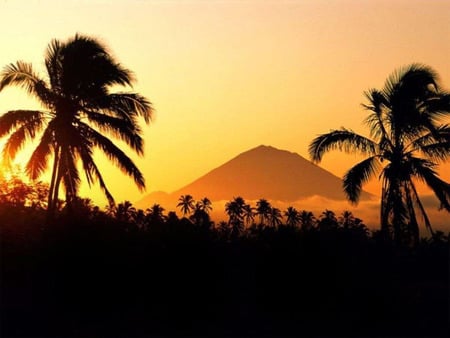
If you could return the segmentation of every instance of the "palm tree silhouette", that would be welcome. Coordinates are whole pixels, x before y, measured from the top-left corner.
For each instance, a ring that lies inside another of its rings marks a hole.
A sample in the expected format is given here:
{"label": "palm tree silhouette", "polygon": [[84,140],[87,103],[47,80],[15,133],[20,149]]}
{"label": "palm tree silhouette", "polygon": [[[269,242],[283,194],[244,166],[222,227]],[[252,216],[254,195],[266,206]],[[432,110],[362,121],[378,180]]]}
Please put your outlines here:
{"label": "palm tree silhouette", "polygon": [[298,225],[299,221],[299,213],[294,207],[290,206],[289,206],[284,213],[284,214],[286,217],[286,223],[288,226],[295,227]]}
{"label": "palm tree silhouette", "polygon": [[249,204],[245,204],[243,207],[243,218],[247,226],[248,226],[252,225],[254,221],[255,211],[253,207]]}
{"label": "palm tree silhouette", "polygon": [[337,228],[338,226],[338,221],[334,212],[330,210],[326,209],[326,210],[321,213],[318,225],[319,230],[325,231]]}
{"label": "palm tree silhouette", "polygon": [[450,185],[438,177],[436,170],[438,163],[447,160],[450,154],[450,126],[443,123],[443,119],[450,113],[450,95],[439,87],[437,74],[429,67],[417,64],[412,64],[393,73],[387,80],[382,90],[372,89],[365,93],[369,103],[362,106],[370,112],[365,122],[369,127],[371,139],[344,128],[320,135],[313,140],[308,148],[313,162],[320,162],[325,152],[336,149],[348,152],[358,152],[368,157],[354,166],[344,175],[343,182],[344,191],[351,203],[357,203],[361,193],[362,185],[381,171],[382,190],[381,197],[381,228],[383,235],[398,242],[410,242],[417,243],[419,239],[419,228],[416,213],[417,209],[429,231],[434,234],[424,207],[419,197],[414,181],[419,180],[425,182],[431,189],[439,200],[442,208],[450,212]]}
{"label": "palm tree silhouette", "polygon": [[212,203],[209,198],[205,197],[198,202],[199,204],[199,208],[204,212],[207,214],[209,214],[212,210]]}
{"label": "palm tree silhouette", "polygon": [[10,163],[28,140],[41,135],[39,142],[26,165],[26,172],[33,180],[38,178],[47,168],[50,155],[54,155],[48,202],[48,210],[50,216],[56,207],[61,181],[65,191],[68,205],[77,195],[80,182],[80,174],[76,163],[80,160],[89,185],[97,181],[111,204],[113,199],[93,158],[94,149],[102,151],[120,170],[132,178],[140,190],[145,189],[145,182],[142,174],[130,158],[106,136],[118,138],[139,155],[143,155],[144,148],[141,129],[138,124],[138,117],[143,117],[146,123],[150,122],[152,111],[150,103],[143,97],[135,93],[111,93],[110,88],[116,85],[124,86],[131,85],[134,80],[132,73],[114,60],[104,45],[94,39],[77,34],[66,42],[54,40],[48,46],[45,57],[47,78],[40,77],[34,70],[31,64],[20,61],[5,67],[0,77],[0,91],[8,86],[15,85],[23,88],[38,100],[45,110],[12,110],[0,117],[0,137],[10,135],[3,149],[3,161]]}
{"label": "palm tree silhouette", "polygon": [[225,210],[229,218],[228,224],[232,226],[232,234],[236,235],[236,236],[240,234],[243,230],[243,218],[244,208],[246,204],[244,199],[239,196],[226,203]]}
{"label": "palm tree silhouette", "polygon": [[183,214],[183,216],[186,216],[186,214],[190,214],[192,210],[194,210],[195,205],[195,201],[191,195],[187,194],[185,195],[181,195],[179,199],[178,198],[179,204],[178,202],[177,207],[179,207]]}
{"label": "palm tree silhouette", "polygon": [[262,198],[257,201],[256,206],[256,214],[259,215],[260,223],[262,226],[266,225],[270,218],[271,206],[269,202],[266,199]]}
{"label": "palm tree silhouette", "polygon": [[316,219],[314,215],[311,211],[302,210],[299,214],[299,218],[300,226],[303,231],[308,231],[314,228],[314,227],[316,223]]}
{"label": "palm tree silhouette", "polygon": [[270,223],[272,227],[276,227],[282,224],[282,215],[280,209],[279,209],[275,207],[271,207],[270,210],[269,217]]}

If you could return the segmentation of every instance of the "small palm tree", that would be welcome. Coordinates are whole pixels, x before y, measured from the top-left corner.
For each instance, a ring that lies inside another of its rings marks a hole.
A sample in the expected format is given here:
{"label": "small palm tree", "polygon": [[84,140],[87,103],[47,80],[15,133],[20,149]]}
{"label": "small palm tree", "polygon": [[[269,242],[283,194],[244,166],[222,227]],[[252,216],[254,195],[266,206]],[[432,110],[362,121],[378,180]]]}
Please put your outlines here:
{"label": "small palm tree", "polygon": [[26,172],[33,180],[38,178],[47,168],[50,157],[53,156],[53,161],[48,200],[48,210],[50,216],[56,208],[60,184],[64,187],[67,205],[77,197],[80,181],[80,173],[77,165],[80,160],[89,186],[97,180],[110,203],[114,201],[94,160],[94,149],[100,150],[127,175],[133,178],[138,188],[143,190],[145,186],[144,177],[131,159],[107,137],[111,136],[120,139],[139,155],[143,155],[144,147],[141,130],[138,124],[138,117],[143,117],[146,123],[150,122],[152,110],[149,102],[137,93],[111,93],[110,88],[116,85],[122,86],[131,85],[133,81],[132,73],[114,60],[104,45],[92,38],[77,35],[65,42],[54,40],[48,46],[45,57],[46,78],[40,77],[34,70],[31,64],[20,61],[5,67],[0,78],[0,90],[13,85],[22,87],[31,95],[38,99],[45,110],[14,110],[6,113],[0,117],[0,137],[10,135],[3,149],[3,161],[9,164],[28,140],[41,135],[39,142],[26,165]]}
{"label": "small palm tree", "polygon": [[159,225],[163,224],[166,218],[164,214],[165,209],[159,204],[154,203],[151,207],[146,209],[146,221],[148,225]]}
{"label": "small palm tree", "polygon": [[254,222],[255,211],[253,207],[249,204],[245,204],[243,207],[243,217],[246,225],[249,226],[253,224]]}
{"label": "small palm tree", "polygon": [[336,214],[332,211],[327,209],[321,213],[319,220],[318,225],[319,230],[325,231],[333,229],[336,229],[338,226],[338,221],[336,217]]}
{"label": "small palm tree", "polygon": [[339,216],[338,220],[339,226],[343,227],[344,228],[348,228],[352,226],[355,222],[356,219],[351,211],[346,210],[342,212],[341,216]]}
{"label": "small palm tree", "polygon": [[195,206],[195,201],[191,195],[187,194],[186,195],[182,195],[178,200],[179,202],[177,205],[177,207],[179,207],[183,214],[183,216],[187,216],[186,215],[191,213],[192,209],[193,211]]}
{"label": "small palm tree", "polygon": [[208,214],[213,210],[212,205],[212,203],[209,198],[205,197],[199,201],[199,208],[207,214]]}
{"label": "small palm tree", "polygon": [[289,206],[284,213],[284,214],[286,217],[286,223],[288,226],[295,227],[299,224],[299,213],[294,207],[290,206]]}
{"label": "small palm tree", "polygon": [[276,227],[282,224],[282,215],[280,209],[279,209],[275,207],[271,207],[270,209],[269,216],[270,225],[273,227]]}
{"label": "small palm tree", "polygon": [[244,208],[246,204],[244,199],[241,197],[235,197],[234,199],[226,203],[225,210],[229,218],[228,224],[232,227],[232,233],[237,236],[244,230],[243,223],[243,216]]}
{"label": "small palm tree", "polygon": [[433,234],[431,224],[417,191],[415,181],[424,181],[439,200],[442,208],[450,212],[450,185],[438,177],[436,170],[439,163],[448,159],[450,152],[450,126],[444,123],[444,118],[448,118],[450,111],[450,95],[439,87],[437,74],[427,66],[413,64],[394,73],[388,78],[382,90],[372,89],[365,93],[369,103],[362,105],[370,112],[365,121],[369,127],[371,139],[344,128],[320,135],[312,141],[309,148],[310,156],[314,162],[319,162],[327,151],[337,149],[349,152],[358,152],[368,157],[354,166],[343,176],[343,188],[352,204],[358,202],[363,184],[381,172],[380,178],[382,182],[381,201],[381,230],[385,237],[392,238],[398,243],[404,242],[417,243],[419,239],[419,222],[416,212],[420,215],[429,231]]}
{"label": "small palm tree", "polygon": [[303,231],[308,231],[314,228],[314,227],[316,223],[316,219],[314,215],[311,211],[302,210],[299,214],[299,218],[300,226]]}
{"label": "small palm tree", "polygon": [[270,218],[271,206],[269,202],[265,199],[262,198],[257,201],[256,206],[256,215],[259,215],[260,223],[262,226],[266,225]]}

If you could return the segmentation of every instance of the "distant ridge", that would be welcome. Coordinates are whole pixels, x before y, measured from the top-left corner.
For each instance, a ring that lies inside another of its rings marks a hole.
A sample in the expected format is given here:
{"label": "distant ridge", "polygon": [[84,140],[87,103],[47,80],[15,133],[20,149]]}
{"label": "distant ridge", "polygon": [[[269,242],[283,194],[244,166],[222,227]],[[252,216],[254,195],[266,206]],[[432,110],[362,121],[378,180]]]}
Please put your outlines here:
{"label": "distant ridge", "polygon": [[[237,196],[241,196],[248,200],[256,200],[261,198],[286,202],[291,202],[317,195],[334,200],[345,200],[346,196],[343,191],[341,179],[322,168],[314,164],[298,154],[284,150],[277,149],[271,146],[261,145],[238,155],[229,161],[205,174],[191,183],[169,194],[165,194],[161,192],[151,193],[136,203],[136,206],[145,208],[154,203],[159,203],[163,205],[173,205],[181,195],[191,194],[196,200],[206,196],[212,201],[229,200]],[[370,194],[363,192],[361,199],[370,199]]]}

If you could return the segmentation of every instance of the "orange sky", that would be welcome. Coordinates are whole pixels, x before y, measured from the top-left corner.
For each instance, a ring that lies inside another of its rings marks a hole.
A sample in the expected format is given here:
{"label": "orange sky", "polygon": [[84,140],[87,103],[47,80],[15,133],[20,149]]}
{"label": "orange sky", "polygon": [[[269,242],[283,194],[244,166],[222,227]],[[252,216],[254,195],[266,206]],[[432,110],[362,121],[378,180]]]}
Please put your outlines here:
{"label": "orange sky", "polygon": [[[78,32],[99,38],[107,44],[120,62],[135,72],[138,82],[134,89],[150,99],[156,110],[154,124],[145,128],[146,158],[135,159],[147,179],[147,192],[158,190],[172,191],[184,185],[241,152],[262,144],[297,152],[307,158],[307,144],[318,134],[343,126],[365,133],[362,123],[365,114],[360,105],[364,100],[363,91],[372,87],[380,88],[389,74],[396,68],[414,62],[420,62],[432,66],[440,75],[445,88],[450,89],[450,1],[407,0],[347,1],[318,0],[302,1],[259,0],[253,1],[191,1],[95,0],[91,1],[5,0],[0,2],[0,67],[20,59],[31,62],[43,73],[43,57],[46,46],[52,38],[65,39]],[[130,180],[120,175],[118,170],[100,160],[107,181],[117,201],[141,199],[141,195]],[[0,94],[0,113],[17,108],[36,108],[35,103],[18,90],[7,89]],[[327,155],[321,166],[340,176],[355,158],[334,152]],[[85,186],[81,192],[102,206],[106,204],[98,190],[88,191]],[[441,172],[450,181],[450,163]],[[377,193],[378,185],[370,184],[369,190]]]}

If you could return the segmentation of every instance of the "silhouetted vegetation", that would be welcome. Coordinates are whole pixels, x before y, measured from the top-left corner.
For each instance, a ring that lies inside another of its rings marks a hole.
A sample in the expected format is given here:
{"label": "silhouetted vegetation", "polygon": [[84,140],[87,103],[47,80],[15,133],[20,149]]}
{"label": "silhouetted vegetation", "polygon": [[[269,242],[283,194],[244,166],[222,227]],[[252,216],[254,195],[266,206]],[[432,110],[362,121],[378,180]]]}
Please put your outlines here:
{"label": "silhouetted vegetation", "polygon": [[387,80],[382,90],[372,89],[364,94],[370,103],[362,105],[370,112],[364,122],[369,126],[371,139],[344,128],[320,135],[311,142],[309,150],[313,161],[320,162],[325,152],[336,149],[360,153],[367,158],[355,165],[343,176],[343,188],[349,200],[354,203],[358,202],[363,184],[373,177],[379,176],[382,182],[381,205],[381,229],[384,236],[393,239],[400,245],[417,245],[419,241],[419,222],[422,218],[425,226],[433,235],[432,226],[416,189],[415,181],[422,181],[432,190],[439,201],[442,209],[450,212],[450,185],[439,177],[436,171],[438,165],[450,157],[450,127],[447,123],[450,115],[450,94],[440,87],[437,74],[427,66],[414,64],[393,73]]}
{"label": "silhouetted vegetation", "polygon": [[156,204],[145,210],[136,210],[131,203],[126,201],[102,210],[86,199],[73,200],[71,213],[66,212],[64,202],[56,214],[56,222],[45,226],[45,209],[27,200],[0,203],[1,277],[1,336],[46,336],[61,337],[186,335],[225,336],[278,336],[282,335],[347,336],[444,336],[448,327],[448,236],[440,233],[430,239],[424,239],[414,248],[394,246],[376,231],[370,232],[362,221],[347,211],[339,215],[328,209],[316,217],[309,210],[298,211],[291,207],[284,211],[284,218],[263,198],[255,209],[239,196],[227,203],[229,221],[216,224],[209,219],[208,212],[213,207],[208,199],[197,201],[185,197],[180,200],[183,217]]}
{"label": "silhouetted vegetation", "polygon": [[50,219],[57,207],[60,185],[64,188],[67,207],[71,208],[71,202],[77,198],[81,178],[77,162],[82,162],[83,171],[90,186],[97,181],[105,195],[111,203],[114,201],[94,160],[94,150],[99,150],[124,173],[132,178],[140,190],[145,187],[144,177],[128,155],[114,144],[107,136],[114,137],[124,142],[128,147],[139,155],[143,155],[144,148],[141,130],[137,121],[141,116],[148,125],[152,114],[150,103],[142,96],[135,93],[111,92],[112,86],[131,86],[134,80],[133,73],[114,60],[105,46],[95,39],[78,35],[65,42],[54,40],[48,46],[45,57],[46,78],[40,77],[29,63],[18,61],[5,67],[0,75],[0,91],[6,87],[14,85],[23,88],[41,104],[43,110],[12,110],[0,115],[0,138],[9,135],[2,152],[4,163],[10,163],[27,142],[40,136],[38,144],[26,165],[26,171],[30,178],[37,179],[47,170],[50,157],[53,157],[52,172],[48,194],[48,210]]}

